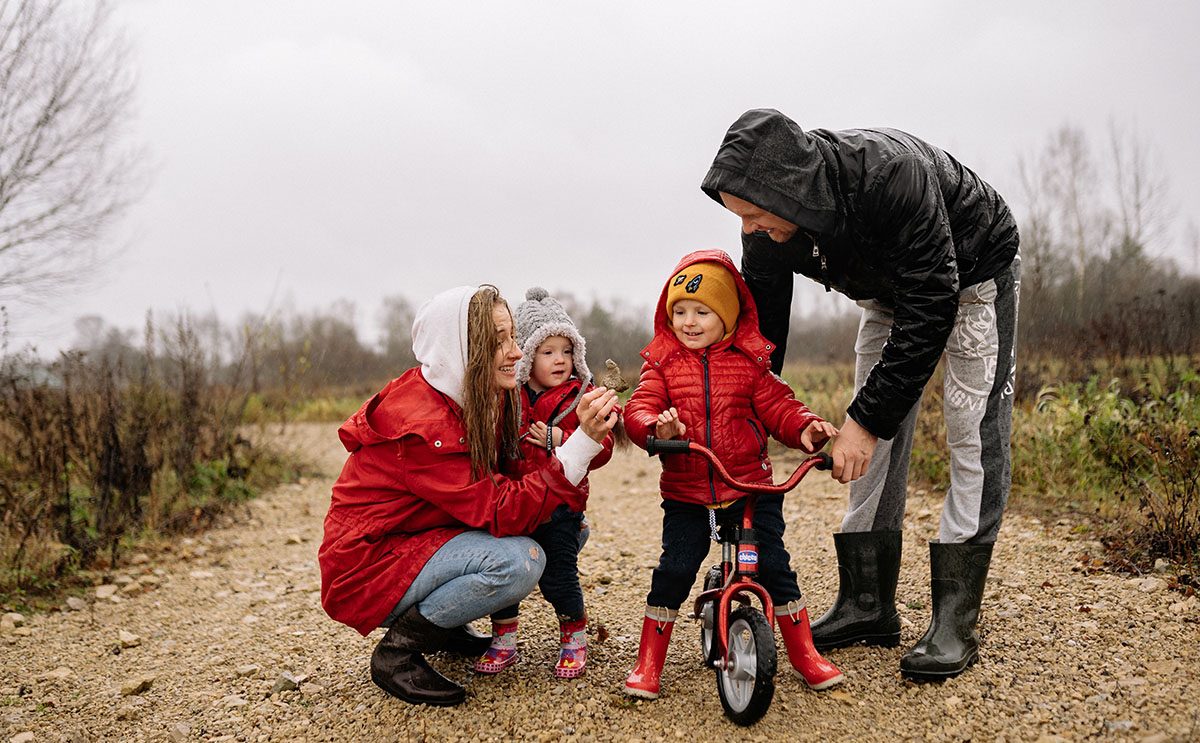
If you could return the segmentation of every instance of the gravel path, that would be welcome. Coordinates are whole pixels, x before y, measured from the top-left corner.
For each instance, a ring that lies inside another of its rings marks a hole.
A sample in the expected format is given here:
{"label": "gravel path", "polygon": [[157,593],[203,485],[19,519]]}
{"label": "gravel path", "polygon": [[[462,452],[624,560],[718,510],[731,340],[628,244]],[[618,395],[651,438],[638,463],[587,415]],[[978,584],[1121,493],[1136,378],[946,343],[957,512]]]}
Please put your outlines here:
{"label": "gravel path", "polygon": [[[230,524],[195,540],[182,540],[111,575],[111,587],[99,587],[60,612],[28,617],[7,616],[0,625],[0,741],[115,740],[688,740],[701,736],[717,740],[1075,740],[1087,738],[1152,741],[1200,741],[1200,601],[1171,592],[1156,576],[1137,579],[1078,571],[1078,556],[1100,548],[1071,534],[1070,522],[1047,524],[1012,513],[1006,519],[989,580],[982,624],[983,662],[962,677],[940,684],[907,684],[897,673],[902,649],[845,648],[829,655],[846,672],[847,683],[832,692],[810,693],[793,675],[780,673],[774,703],[763,721],[746,731],[724,719],[711,673],[701,668],[693,623],[679,622],[664,674],[664,696],[655,702],[631,702],[619,692],[636,654],[641,611],[660,537],[656,463],[635,451],[621,453],[593,477],[592,538],[580,560],[594,632],[587,676],[574,682],[557,682],[549,676],[556,645],[552,610],[536,596],[523,604],[522,663],[495,678],[476,677],[464,660],[436,657],[434,664],[469,688],[469,702],[453,709],[414,707],[386,697],[367,678],[367,661],[379,633],[366,638],[328,619],[321,610],[315,556],[330,485],[345,457],[332,426],[293,426],[283,441],[300,448],[326,474],[275,490],[249,506]],[[814,616],[828,606],[837,590],[832,538],[844,501],[844,489],[816,473],[785,503],[789,546]],[[919,637],[928,619],[926,540],[937,532],[938,502],[919,493],[911,497],[899,594],[905,647]],[[780,471],[798,461],[784,458]]]}

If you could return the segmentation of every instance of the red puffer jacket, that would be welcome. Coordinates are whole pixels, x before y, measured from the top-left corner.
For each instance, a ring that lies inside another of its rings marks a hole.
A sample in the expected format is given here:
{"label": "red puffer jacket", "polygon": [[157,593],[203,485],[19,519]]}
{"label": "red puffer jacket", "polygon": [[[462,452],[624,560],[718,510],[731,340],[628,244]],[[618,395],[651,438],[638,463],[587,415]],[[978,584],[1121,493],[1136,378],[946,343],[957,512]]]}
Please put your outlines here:
{"label": "red puffer jacket", "polygon": [[[537,445],[525,435],[533,422],[540,421],[547,424],[577,398],[582,382],[574,375],[567,381],[538,395],[536,402],[532,402],[528,385],[522,385],[520,392],[522,416],[520,427],[521,434],[520,459],[510,460],[503,465],[503,473],[518,477],[523,476],[544,467],[552,457],[543,446]],[[611,459],[613,447],[613,437],[611,432],[603,441],[601,450],[591,461],[588,467],[589,472],[601,467]],[[557,425],[563,432],[563,442],[579,428],[579,422],[576,411],[572,410]],[[585,494],[591,492],[586,476],[578,486]],[[587,391],[594,389],[594,385],[588,384]]]}
{"label": "red puffer jacket", "polygon": [[581,512],[586,506],[586,494],[570,484],[556,458],[518,479],[492,474],[472,483],[469,452],[459,406],[426,382],[419,369],[412,369],[390,383],[341,426],[339,436],[350,454],[334,487],[318,557],[322,578],[322,606],[332,618],[366,634],[378,627],[402,597],[430,557],[451,538],[469,529],[486,531],[495,536],[528,535],[562,503]]}
{"label": "red puffer jacket", "polygon": [[[768,434],[790,447],[803,449],[799,436],[810,423],[821,419],[795,398],[791,388],[769,370],[771,344],[759,333],[757,311],[747,287],[726,252],[718,250],[704,250],[687,255],[672,272],[672,278],[696,262],[720,262],[733,276],[739,292],[740,312],[734,335],[699,351],[686,348],[674,336],[666,310],[667,281],[656,308],[654,337],[642,352],[644,360],[640,381],[625,409],[624,422],[631,439],[644,448],[647,436],[654,434],[658,414],[674,405],[686,429],[685,436],[712,449],[735,478],[753,482],[771,482],[772,472],[767,450]],[[696,456],[670,455],[662,457],[663,472],[660,481],[662,498],[711,505],[740,498],[745,494],[728,488],[713,475],[707,462]]]}

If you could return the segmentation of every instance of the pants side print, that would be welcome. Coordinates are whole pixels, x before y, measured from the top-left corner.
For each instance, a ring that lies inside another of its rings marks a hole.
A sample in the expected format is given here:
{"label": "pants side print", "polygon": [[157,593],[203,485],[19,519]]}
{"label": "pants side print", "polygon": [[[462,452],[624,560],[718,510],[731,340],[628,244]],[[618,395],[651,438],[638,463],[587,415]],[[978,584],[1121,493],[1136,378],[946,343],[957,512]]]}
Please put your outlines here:
{"label": "pants side print", "polygon": [[[1011,485],[1010,447],[1012,403],[1015,380],[1015,337],[1020,279],[1019,255],[1002,276],[962,289],[955,324],[947,343],[943,409],[950,455],[950,487],[943,506],[939,541],[952,543],[991,543],[996,539]],[[891,441],[880,441],[865,475],[851,485],[849,506],[842,524],[842,532],[901,530],[905,506],[908,466],[918,406],[914,406]],[[879,357],[892,326],[892,310],[877,302],[865,300],[856,349],[856,389],[861,387]]]}
{"label": "pants side print", "polygon": [[[959,468],[954,459],[955,446],[951,443],[952,464],[951,487],[942,516],[940,542],[987,544],[995,542],[1011,488],[1011,441],[1012,411],[1016,369],[1016,334],[1020,284],[1020,255],[1014,258],[1009,270],[995,279],[994,324],[997,341],[995,369],[993,373],[984,411],[978,426],[978,465],[972,464],[966,475],[979,471],[982,479],[977,489],[967,476],[959,476],[964,497],[955,492],[955,471]],[[947,374],[947,387],[945,391],[948,440],[951,436],[950,379]],[[950,505],[961,506],[962,510],[951,511]],[[977,496],[978,508],[973,508]]]}

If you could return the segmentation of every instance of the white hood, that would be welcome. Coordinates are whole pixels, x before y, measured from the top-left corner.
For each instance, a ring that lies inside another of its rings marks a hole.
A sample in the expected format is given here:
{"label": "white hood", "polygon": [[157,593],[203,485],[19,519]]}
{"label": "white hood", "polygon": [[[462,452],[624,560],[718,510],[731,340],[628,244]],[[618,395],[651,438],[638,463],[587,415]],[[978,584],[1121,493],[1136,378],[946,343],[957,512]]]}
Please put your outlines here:
{"label": "white hood", "polygon": [[463,388],[468,355],[467,330],[469,302],[480,287],[460,286],[442,292],[425,302],[417,312],[412,326],[413,351],[427,382],[462,407],[464,403]]}

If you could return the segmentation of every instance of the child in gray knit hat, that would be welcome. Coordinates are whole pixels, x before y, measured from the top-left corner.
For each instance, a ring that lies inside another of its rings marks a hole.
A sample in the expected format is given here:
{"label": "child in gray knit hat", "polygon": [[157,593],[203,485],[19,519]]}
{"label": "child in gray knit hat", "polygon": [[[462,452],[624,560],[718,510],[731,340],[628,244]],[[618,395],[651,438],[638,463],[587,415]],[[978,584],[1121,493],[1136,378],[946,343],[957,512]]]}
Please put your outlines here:
{"label": "child in gray knit hat", "polygon": [[[505,474],[518,477],[542,468],[555,449],[580,426],[575,410],[583,394],[594,387],[586,361],[586,343],[564,308],[541,287],[529,288],[525,300],[515,310],[517,341],[523,354],[516,367],[517,382],[521,385],[521,446],[517,458],[503,464]],[[549,520],[531,535],[544,549],[547,563],[539,584],[542,595],[553,605],[560,622],[560,654],[553,673],[558,678],[576,678],[584,672],[586,664],[586,614],[577,569],[578,554],[588,539],[589,529],[583,514],[560,505]],[[517,661],[516,634],[519,604],[492,614],[492,645],[475,664],[476,672],[495,674]],[[602,466],[612,457],[613,435],[603,441],[603,450],[592,459],[589,470]],[[586,492],[589,484],[585,477],[578,487]]]}

